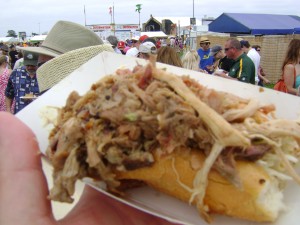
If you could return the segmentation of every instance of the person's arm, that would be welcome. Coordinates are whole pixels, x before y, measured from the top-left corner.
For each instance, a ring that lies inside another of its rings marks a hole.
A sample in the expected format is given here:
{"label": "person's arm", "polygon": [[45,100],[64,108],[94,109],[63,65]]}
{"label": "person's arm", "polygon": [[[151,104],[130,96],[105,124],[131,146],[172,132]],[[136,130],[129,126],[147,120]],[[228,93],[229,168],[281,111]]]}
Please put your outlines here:
{"label": "person's arm", "polygon": [[263,81],[263,82],[267,84],[271,82],[267,79],[265,74],[261,66],[259,66],[258,73],[258,78]]}
{"label": "person's arm", "polygon": [[12,113],[13,113],[12,110],[11,110],[14,97],[14,89],[13,84],[11,78],[12,77],[10,77],[7,84],[5,91],[5,97],[6,111]]}
{"label": "person's arm", "polygon": [[7,97],[5,97],[6,111],[10,113],[13,113],[11,110],[13,100]]}
{"label": "person's arm", "polygon": [[297,96],[298,90],[294,88],[295,79],[294,75],[295,71],[295,68],[293,64],[288,64],[284,67],[283,76],[284,80],[287,87],[288,94],[289,93]]}
{"label": "person's arm", "polygon": [[221,71],[220,69],[219,71],[215,71],[214,74],[214,75],[228,79],[234,80],[238,81],[238,79],[230,76],[227,74],[229,73],[223,70]]}

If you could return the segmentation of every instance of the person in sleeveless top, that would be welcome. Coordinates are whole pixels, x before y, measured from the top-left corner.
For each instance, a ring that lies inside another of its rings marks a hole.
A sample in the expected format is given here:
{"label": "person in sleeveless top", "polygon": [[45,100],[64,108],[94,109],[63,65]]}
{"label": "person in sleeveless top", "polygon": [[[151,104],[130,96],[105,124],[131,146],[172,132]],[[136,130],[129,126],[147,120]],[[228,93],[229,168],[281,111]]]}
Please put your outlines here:
{"label": "person in sleeveless top", "polygon": [[286,84],[288,93],[291,94],[300,96],[299,90],[300,86],[300,63],[299,65],[300,59],[300,40],[298,39],[293,39],[289,44],[282,66],[282,72],[284,80]]}
{"label": "person in sleeveless top", "polygon": [[8,61],[6,56],[4,55],[0,57],[0,111],[6,111],[5,96],[5,90],[11,73],[11,69],[8,69]]}

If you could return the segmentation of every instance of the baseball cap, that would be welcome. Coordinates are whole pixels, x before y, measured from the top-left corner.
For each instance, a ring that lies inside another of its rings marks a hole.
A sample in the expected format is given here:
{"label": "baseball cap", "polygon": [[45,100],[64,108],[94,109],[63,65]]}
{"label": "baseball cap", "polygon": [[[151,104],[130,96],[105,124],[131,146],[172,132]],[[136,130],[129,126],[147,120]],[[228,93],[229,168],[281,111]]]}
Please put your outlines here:
{"label": "baseball cap", "polygon": [[125,42],[123,41],[119,41],[117,47],[120,49],[124,49],[125,47]]}
{"label": "baseball cap", "polygon": [[157,50],[156,45],[151,42],[146,42],[142,43],[139,47],[139,52],[144,53],[152,54],[156,54]]}
{"label": "baseball cap", "polygon": [[142,35],[139,39],[139,40],[141,43],[146,39],[149,37],[146,35]]}
{"label": "baseball cap", "polygon": [[130,48],[128,51],[127,49],[126,56],[130,56],[137,57],[139,52],[139,51],[135,46],[134,48]]}
{"label": "baseball cap", "polygon": [[23,57],[23,64],[26,66],[30,65],[35,66],[37,66],[38,60],[38,58],[39,54],[31,52],[25,51],[24,50]]}
{"label": "baseball cap", "polygon": [[246,40],[242,40],[240,41],[241,47],[244,47],[249,48],[250,47],[250,43]]}
{"label": "baseball cap", "polygon": [[7,44],[6,46],[5,44],[1,46],[1,50],[8,52],[8,49],[9,51]]}
{"label": "baseball cap", "polygon": [[216,55],[218,52],[222,50],[222,47],[220,45],[216,45],[212,47],[210,51],[210,54],[208,55],[212,56]]}
{"label": "baseball cap", "polygon": [[139,36],[135,36],[131,38],[131,41],[139,41],[140,36],[139,38]]}

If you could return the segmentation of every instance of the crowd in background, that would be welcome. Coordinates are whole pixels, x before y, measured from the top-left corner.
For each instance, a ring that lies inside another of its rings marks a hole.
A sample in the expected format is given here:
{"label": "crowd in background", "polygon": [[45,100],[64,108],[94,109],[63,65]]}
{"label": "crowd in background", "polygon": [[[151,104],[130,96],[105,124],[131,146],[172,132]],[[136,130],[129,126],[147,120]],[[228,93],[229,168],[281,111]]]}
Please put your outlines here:
{"label": "crowd in background", "polygon": [[[91,31],[73,24],[78,29],[83,29],[87,36],[91,35],[93,41],[84,43],[81,39],[79,43],[70,41],[72,46],[62,46],[55,53],[43,52],[36,52],[40,55],[32,54],[25,54],[29,57],[35,56],[34,60],[27,58],[24,65],[24,51],[32,52],[36,49],[45,48],[49,49],[48,43],[39,42],[35,43],[26,42],[12,43],[13,44],[0,43],[0,69],[0,84],[1,110],[16,113],[32,101],[25,100],[24,96],[31,95],[37,96],[47,89],[41,88],[36,77],[36,72],[39,67],[46,62],[58,56],[73,50],[95,45],[108,44],[115,53],[124,55],[130,57],[136,57],[148,60],[151,55],[155,55],[156,61],[167,64],[225,78],[239,81],[255,85],[264,86],[270,83],[260,63],[260,53],[262,50],[261,46],[255,45],[253,46],[246,40],[234,38],[230,38],[225,42],[223,46],[219,45],[210,46],[210,40],[203,35],[200,39],[198,50],[188,48],[190,47],[179,37],[158,38],[145,35],[124,40],[119,40],[115,35],[110,35],[103,40]],[[300,76],[299,55],[299,44],[300,40],[295,39],[291,42],[282,67],[282,77],[285,78],[287,85],[287,92],[295,95],[299,95]],[[51,40],[59,32],[67,32],[54,27],[48,36],[52,34]],[[64,41],[57,41],[57,45],[64,45]],[[102,52],[102,48],[95,53]],[[58,82],[61,78],[52,83]]]}
{"label": "crowd in background", "polygon": [[[216,76],[261,86],[269,82],[260,64],[260,46],[251,46],[249,41],[230,38],[222,45],[210,46],[210,40],[206,37],[201,37],[199,44],[200,48],[196,50],[184,49],[184,45],[180,38],[156,39],[146,36],[136,37],[123,41],[112,35],[103,40],[92,31],[80,25],[66,21],[58,21],[51,30],[44,41],[36,46],[27,46],[22,43],[9,44],[1,42],[0,67],[0,110],[15,114],[31,103],[34,99],[49,89],[93,57],[103,51],[109,51],[129,57],[137,57],[148,60],[153,54],[158,62],[202,72],[198,76]],[[20,121],[8,114],[1,113],[1,123],[4,124],[2,131],[3,157],[15,163],[15,167],[11,167],[8,163],[3,164],[4,171],[13,171],[12,175],[17,175],[31,177],[33,182],[22,182],[22,179],[11,179],[11,176],[6,176],[4,187],[8,187],[2,194],[3,205],[10,204],[11,207],[7,207],[7,213],[3,213],[2,221],[8,221],[12,224],[20,224],[20,221],[14,223],[13,221],[21,219],[26,224],[32,224],[36,221],[46,222],[54,220],[50,203],[46,202],[48,191],[46,181],[41,170],[37,152],[37,141],[30,142],[33,136],[32,132]],[[151,221],[155,224],[171,224],[171,223],[123,205],[114,206],[117,202],[113,199],[108,198],[103,201],[103,197],[97,192],[87,188],[75,210],[83,206],[89,213],[90,217],[83,213],[84,222],[88,217],[90,222],[99,222],[99,218],[103,221],[108,221],[116,215],[124,215],[139,224]],[[300,77],[300,39],[293,39],[290,43],[284,60],[282,64],[282,76],[287,84],[288,94],[299,95]],[[15,198],[20,190],[30,190],[31,195],[23,195],[21,199]],[[38,197],[35,202],[35,211],[28,207],[28,202],[32,203],[33,195]],[[22,166],[27,168],[27,173],[19,173],[18,163]],[[25,145],[25,150],[35,151],[34,154],[22,154]],[[96,213],[97,209],[105,209],[106,214]],[[11,209],[18,209],[18,217]],[[73,220],[69,220],[70,224],[74,224],[78,217]],[[19,144],[11,149],[10,143]],[[19,153],[9,154],[12,150]],[[72,218],[67,216],[64,222]],[[28,164],[37,162],[33,166]],[[94,207],[99,205],[103,204],[102,207]],[[101,215],[96,219],[95,215]],[[17,167],[16,171],[11,169]],[[38,186],[43,188],[34,188]]]}

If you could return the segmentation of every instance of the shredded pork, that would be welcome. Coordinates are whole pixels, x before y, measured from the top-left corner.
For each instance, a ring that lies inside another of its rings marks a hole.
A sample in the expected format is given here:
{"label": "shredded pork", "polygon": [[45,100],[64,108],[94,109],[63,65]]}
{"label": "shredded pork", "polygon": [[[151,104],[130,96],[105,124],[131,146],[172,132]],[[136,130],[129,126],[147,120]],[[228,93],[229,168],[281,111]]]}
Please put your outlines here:
{"label": "shredded pork", "polygon": [[69,97],[65,106],[59,110],[58,120],[57,124],[50,134],[49,138],[50,142],[47,152],[54,164],[54,186],[50,194],[51,199],[67,202],[71,202],[76,180],[88,177],[105,182],[109,191],[118,193],[122,182],[116,179],[115,170],[131,170],[151,166],[154,162],[153,151],[159,150],[162,155],[169,154],[181,147],[197,149],[208,156],[203,167],[198,173],[194,181],[194,188],[191,192],[191,202],[197,199],[197,205],[207,219],[207,207],[203,206],[208,172],[212,169],[216,169],[223,176],[238,187],[240,186],[239,178],[235,170],[235,160],[247,160],[261,163],[270,170],[277,171],[277,178],[292,176],[295,180],[299,179],[292,166],[297,162],[299,157],[300,127],[299,122],[276,119],[273,115],[275,109],[273,105],[260,105],[258,101],[244,99],[228,93],[220,92],[206,88],[187,76],[179,77],[158,69],[149,64],[145,66],[138,66],[132,71],[125,69],[121,69],[94,84],[86,94],[80,97],[75,91]]}

